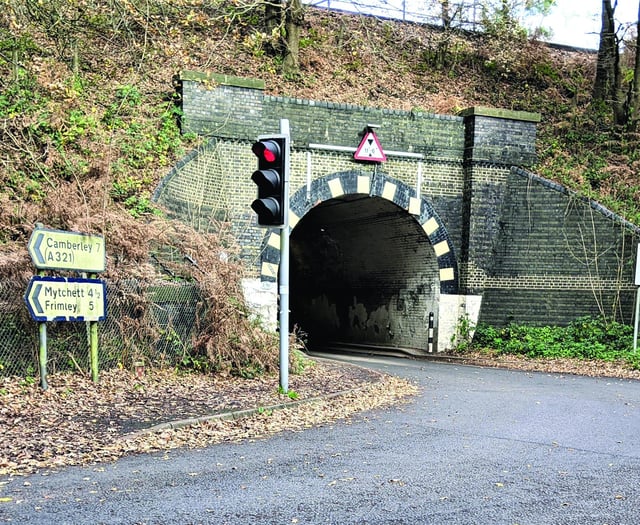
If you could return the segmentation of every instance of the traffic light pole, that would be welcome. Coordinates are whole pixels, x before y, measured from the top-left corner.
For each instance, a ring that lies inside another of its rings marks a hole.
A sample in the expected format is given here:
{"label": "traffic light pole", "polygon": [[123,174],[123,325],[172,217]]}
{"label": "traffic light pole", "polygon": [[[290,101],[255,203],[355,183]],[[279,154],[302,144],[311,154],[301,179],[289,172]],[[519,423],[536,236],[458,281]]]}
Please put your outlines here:
{"label": "traffic light pole", "polygon": [[290,129],[288,119],[280,119],[280,133],[286,136],[285,145],[286,143],[284,178],[284,197],[283,201],[284,211],[284,223],[281,229],[280,242],[279,292],[279,307],[280,363],[279,377],[281,393],[288,393],[289,357],[289,262],[290,258],[289,247],[289,212],[290,204],[289,200],[290,188]]}

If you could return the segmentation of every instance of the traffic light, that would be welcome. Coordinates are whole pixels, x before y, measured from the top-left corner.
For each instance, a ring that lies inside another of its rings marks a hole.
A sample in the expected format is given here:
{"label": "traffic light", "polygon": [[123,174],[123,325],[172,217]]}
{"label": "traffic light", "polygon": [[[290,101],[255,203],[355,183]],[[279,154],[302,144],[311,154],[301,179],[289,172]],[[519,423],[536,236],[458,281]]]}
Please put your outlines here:
{"label": "traffic light", "polygon": [[251,207],[258,215],[258,224],[264,226],[283,226],[285,221],[286,196],[285,176],[288,148],[288,144],[285,136],[271,136],[267,138],[262,138],[252,145],[252,150],[258,159],[258,169],[252,174],[251,179],[258,187],[258,198],[252,202]]}

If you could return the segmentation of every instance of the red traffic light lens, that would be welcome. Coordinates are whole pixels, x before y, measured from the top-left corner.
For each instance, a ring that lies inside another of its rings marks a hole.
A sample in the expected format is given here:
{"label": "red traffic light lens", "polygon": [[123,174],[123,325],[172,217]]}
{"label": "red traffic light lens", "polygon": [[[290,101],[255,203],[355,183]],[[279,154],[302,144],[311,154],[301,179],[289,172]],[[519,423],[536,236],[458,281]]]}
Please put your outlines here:
{"label": "red traffic light lens", "polygon": [[267,149],[266,148],[263,152],[263,158],[268,162],[273,162],[276,160],[276,156],[274,153]]}
{"label": "red traffic light lens", "polygon": [[273,163],[277,161],[280,155],[280,147],[278,143],[272,140],[266,140],[257,142],[252,146],[252,150],[255,155],[260,159],[265,161],[268,163]]}

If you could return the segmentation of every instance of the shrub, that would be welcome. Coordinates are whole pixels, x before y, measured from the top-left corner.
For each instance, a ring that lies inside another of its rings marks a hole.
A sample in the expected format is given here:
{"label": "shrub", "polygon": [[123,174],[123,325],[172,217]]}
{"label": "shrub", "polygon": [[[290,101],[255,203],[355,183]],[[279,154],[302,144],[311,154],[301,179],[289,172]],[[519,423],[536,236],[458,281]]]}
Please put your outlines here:
{"label": "shrub", "polygon": [[632,353],[632,326],[614,322],[607,322],[597,317],[582,317],[574,321],[567,327],[546,326],[538,327],[521,324],[511,324],[502,328],[480,324],[476,328],[472,349],[489,348],[499,353],[523,355],[534,358],[566,358],[612,360],[625,360],[631,363],[638,362],[637,355]]}

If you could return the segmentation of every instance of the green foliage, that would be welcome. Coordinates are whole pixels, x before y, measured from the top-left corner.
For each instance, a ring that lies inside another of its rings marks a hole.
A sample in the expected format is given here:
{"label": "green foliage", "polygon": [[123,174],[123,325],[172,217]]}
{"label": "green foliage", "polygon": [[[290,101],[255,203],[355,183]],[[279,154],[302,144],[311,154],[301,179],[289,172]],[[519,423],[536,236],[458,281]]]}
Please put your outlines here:
{"label": "green foliage", "polygon": [[150,182],[145,179],[129,175],[119,177],[113,181],[110,194],[114,201],[122,203],[133,217],[138,218],[144,215],[161,215],[161,211],[152,203],[149,193],[145,188]]}
{"label": "green foliage", "polygon": [[52,132],[55,143],[58,148],[71,147],[75,149],[80,149],[78,143],[79,139],[86,137],[92,132],[97,129],[97,121],[95,117],[91,115],[87,115],[82,109],[72,109],[68,115],[65,123],[57,129]]}
{"label": "green foliage", "polygon": [[[223,10],[223,15],[226,23],[238,27],[255,27],[262,24],[264,15],[264,9],[248,9],[246,4],[239,2],[233,2],[221,1],[219,3]],[[264,4],[256,3],[254,7],[260,7],[264,8]]]}
{"label": "green foliage", "polygon": [[37,381],[37,380],[34,373],[28,373],[23,379],[20,384],[21,386],[26,387],[34,385]]}
{"label": "green foliage", "polygon": [[32,36],[28,34],[17,35],[12,31],[5,27],[0,27],[0,65],[4,65],[10,63],[10,58],[14,53],[14,56],[23,57],[38,50],[38,46],[34,41]]}
{"label": "green foliage", "polygon": [[131,196],[124,201],[124,205],[125,207],[133,217],[138,218],[145,215],[151,215],[162,216],[162,211],[157,208],[152,202],[147,194],[135,195]]}
{"label": "green foliage", "polygon": [[214,371],[213,363],[205,356],[194,356],[186,353],[176,367],[177,371],[182,372],[207,373]]}
{"label": "green foliage", "polygon": [[454,333],[451,338],[451,345],[455,352],[463,352],[467,351],[471,348],[475,327],[474,323],[469,318],[466,314],[459,317],[458,322],[455,327]]}
{"label": "green foliage", "polygon": [[263,366],[259,363],[253,360],[248,359],[244,361],[236,368],[231,371],[232,375],[233,375],[247,379],[253,379],[259,377],[265,373]]}
{"label": "green foliage", "polygon": [[46,192],[41,180],[38,180],[37,175],[28,175],[22,172],[8,172],[3,179],[5,185],[4,189],[9,190],[9,194],[29,202],[41,202],[46,196]]}
{"label": "green foliage", "polygon": [[129,175],[128,176],[124,176],[116,180],[112,184],[111,197],[117,201],[124,201],[133,196],[145,186],[146,180]]}
{"label": "green foliage", "polygon": [[524,355],[531,358],[560,358],[593,359],[608,361],[625,360],[637,369],[640,364],[639,355],[632,353],[632,327],[616,322],[605,322],[602,318],[584,317],[576,320],[566,327],[548,326],[538,327],[519,324],[513,324],[500,328],[484,325],[477,326],[473,340],[472,349],[489,348],[499,353]]}
{"label": "green foliage", "polygon": [[47,107],[48,101],[40,92],[35,78],[21,69],[17,78],[0,91],[0,118],[6,142],[10,146],[15,144],[19,145],[18,151],[13,158],[20,161],[13,163],[5,163],[0,174],[0,186],[12,199],[36,202],[42,201],[46,193],[42,183],[49,182],[49,168],[39,161],[39,150],[45,149],[50,128],[48,124],[49,114]]}
{"label": "green foliage", "polygon": [[265,48],[268,42],[271,42],[272,40],[266,33],[262,32],[255,32],[244,38],[243,45],[247,51],[248,51],[256,58],[265,56],[266,53]]}
{"label": "green foliage", "polygon": [[134,86],[127,85],[116,88],[114,99],[108,107],[104,114],[102,120],[105,125],[112,129],[123,128],[125,117],[130,117],[134,115],[134,111],[142,102],[142,96],[138,89]]}
{"label": "green foliage", "polygon": [[297,349],[293,349],[291,353],[290,364],[289,368],[292,375],[299,375],[303,373],[306,368],[313,366],[315,362],[307,357],[304,353]]}
{"label": "green foliage", "polygon": [[164,104],[159,107],[160,113],[157,123],[157,127],[143,124],[143,121],[131,119],[127,122],[120,120],[113,121],[119,123],[124,133],[123,139],[120,145],[124,161],[130,168],[140,169],[155,162],[163,166],[168,165],[170,156],[181,149],[182,143],[177,122],[178,112],[173,104]]}
{"label": "green foliage", "polygon": [[482,5],[482,14],[481,21],[483,30],[489,37],[497,39],[501,41],[510,40],[518,40],[522,41],[526,40],[527,34],[526,29],[523,28],[518,19],[517,6],[512,2],[501,0],[496,7],[485,4]]}
{"label": "green foliage", "polygon": [[139,114],[148,109],[150,101],[145,99],[137,86],[125,85],[114,90],[113,98],[102,118],[102,122],[117,138],[117,144],[120,154],[111,167],[115,177],[109,194],[115,202],[120,202],[136,218],[150,214],[160,214],[159,210],[152,203],[150,197],[150,186],[153,182],[149,176],[149,168],[153,166],[169,166],[176,155],[182,153],[184,140],[190,140],[191,137],[183,137],[180,132],[178,121],[181,114],[180,109],[171,101],[164,101],[151,107],[156,114],[144,118]]}
{"label": "green foliage", "polygon": [[9,119],[35,113],[44,110],[46,101],[40,94],[37,85],[36,79],[32,76],[21,70],[19,79],[17,81],[10,83],[0,91],[0,119]]}
{"label": "green foliage", "polygon": [[297,400],[299,397],[298,393],[293,390],[288,390],[286,393],[282,387],[283,386],[279,386],[278,389],[278,393],[281,395],[286,395],[289,399],[293,400]]}
{"label": "green foliage", "polygon": [[183,141],[178,123],[179,119],[182,115],[182,113],[178,106],[171,101],[160,106],[160,120],[155,142],[155,151],[158,155],[158,160],[161,166],[169,166],[173,156],[182,153],[183,149]]}
{"label": "green foliage", "polygon": [[561,73],[553,64],[548,61],[540,61],[542,62],[537,62],[531,65],[532,77],[541,80],[554,83],[561,81]]}
{"label": "green foliage", "polygon": [[326,37],[320,32],[318,28],[311,27],[308,31],[307,35],[300,38],[299,45],[301,50],[311,48],[319,48],[321,44],[326,41]]}

